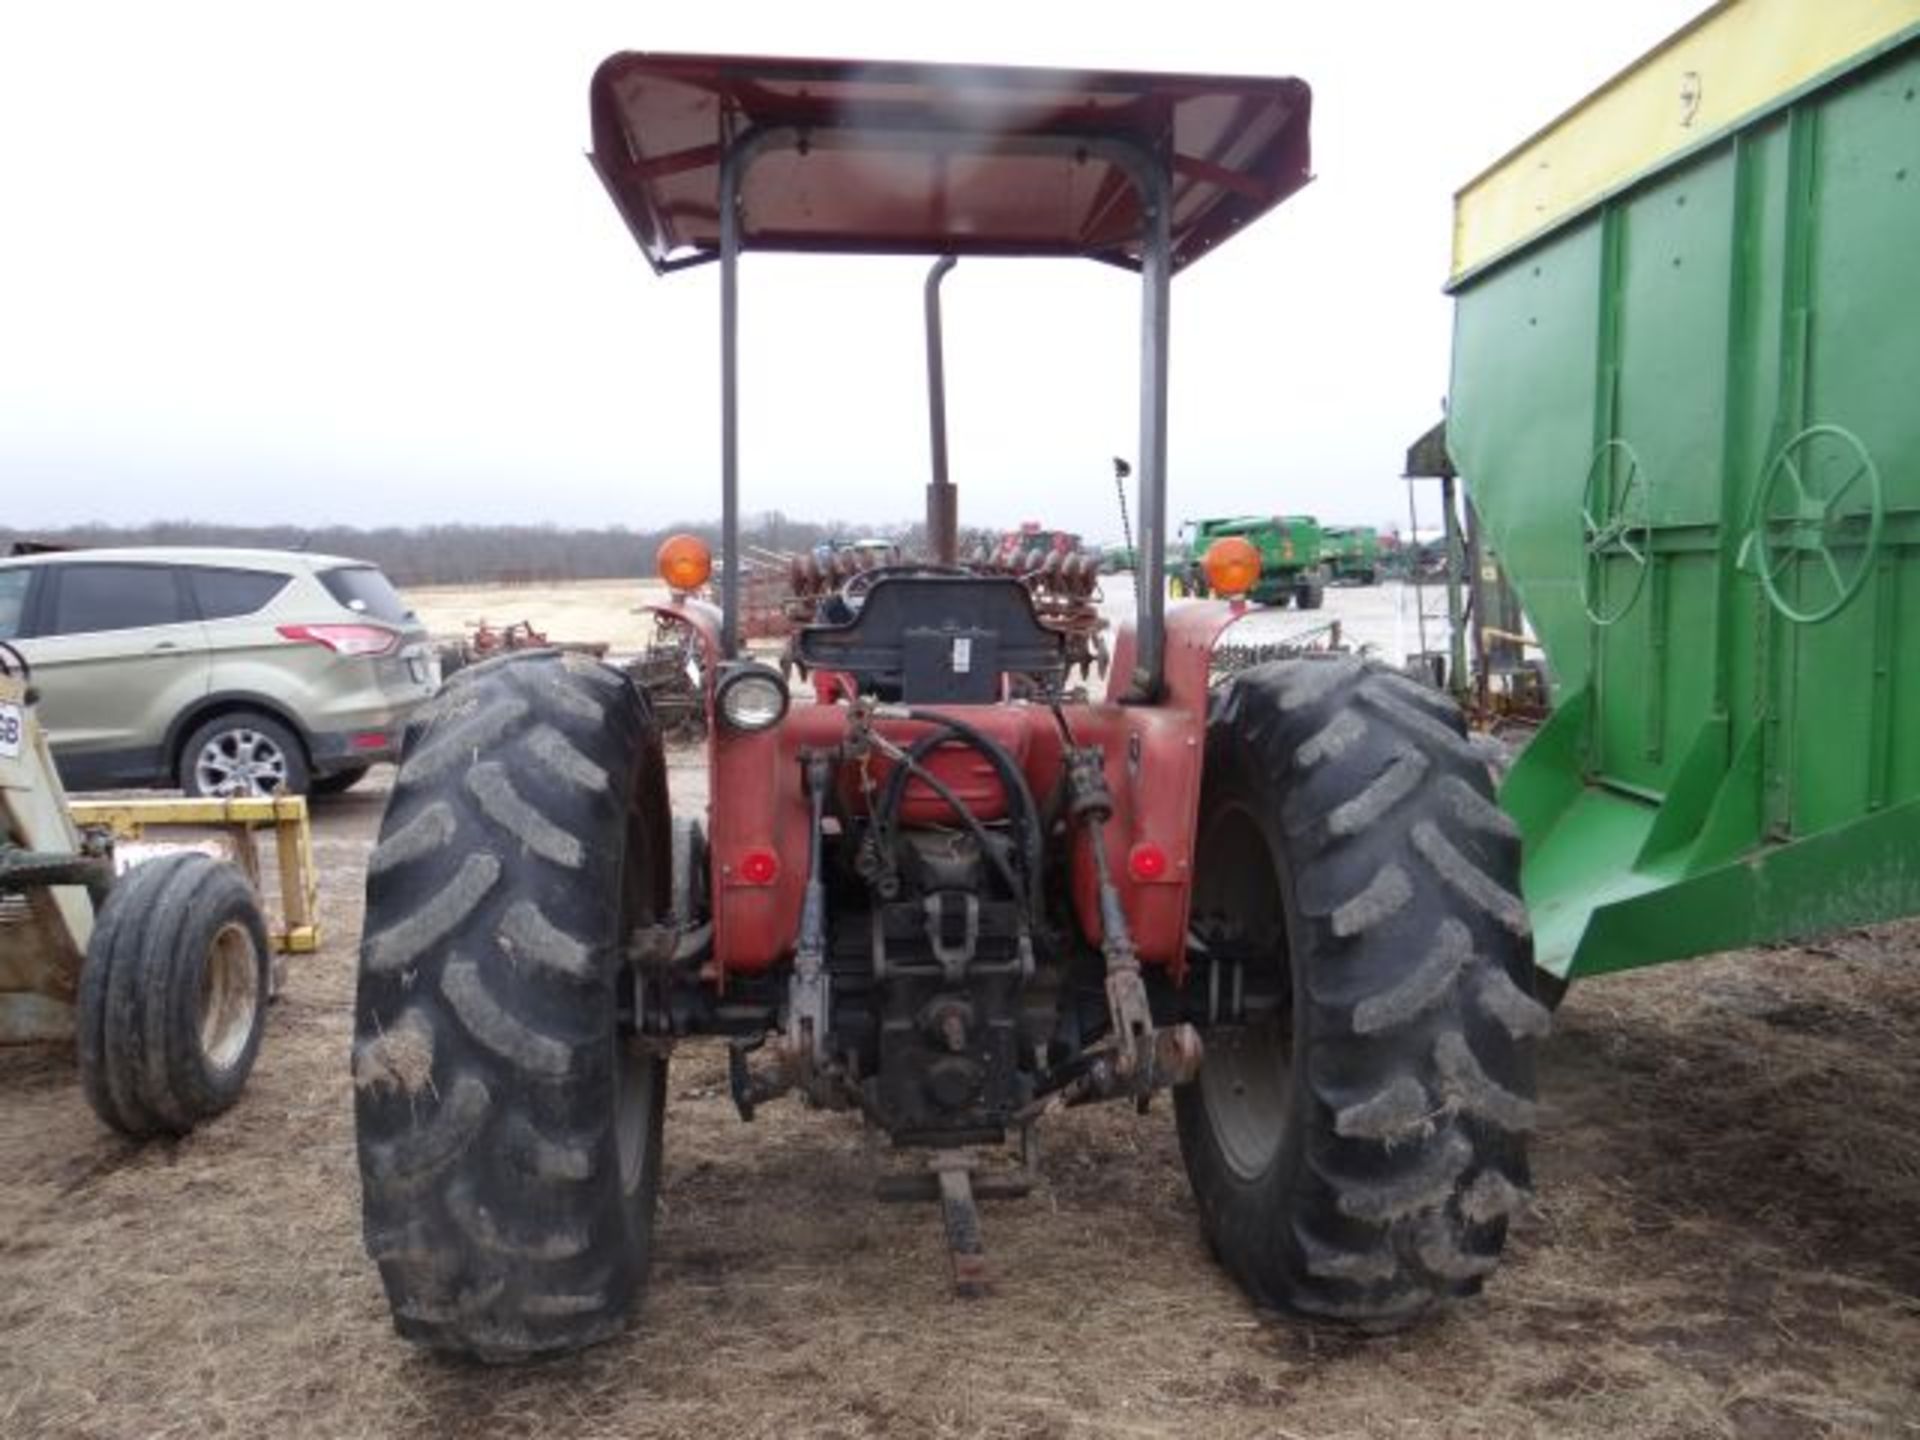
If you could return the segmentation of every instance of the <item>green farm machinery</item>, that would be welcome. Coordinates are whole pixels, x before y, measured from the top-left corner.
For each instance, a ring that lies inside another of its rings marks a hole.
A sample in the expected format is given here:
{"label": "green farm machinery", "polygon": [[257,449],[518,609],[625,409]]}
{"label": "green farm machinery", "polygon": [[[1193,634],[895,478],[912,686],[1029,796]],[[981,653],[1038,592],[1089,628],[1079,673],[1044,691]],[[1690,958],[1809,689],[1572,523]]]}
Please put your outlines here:
{"label": "green farm machinery", "polygon": [[1920,295],[1911,282],[1920,246],[1920,2],[1740,0],[1717,6],[1470,183],[1457,197],[1451,291],[1458,300],[1447,446],[1551,665],[1555,712],[1508,774],[1501,800],[1524,834],[1524,883],[1545,990],[1576,978],[1920,912],[1920,374]]}
{"label": "green farm machinery", "polygon": [[1283,607],[1291,600],[1302,611],[1320,608],[1324,590],[1332,576],[1322,529],[1315,517],[1300,515],[1277,515],[1201,519],[1188,524],[1190,564],[1175,578],[1187,593],[1204,595],[1208,590],[1198,562],[1212,543],[1223,538],[1238,537],[1252,544],[1260,556],[1260,576],[1249,597],[1256,604]]}
{"label": "green farm machinery", "polygon": [[1372,526],[1344,526],[1340,527],[1325,527],[1322,532],[1323,550],[1333,584],[1368,586],[1378,583],[1380,563],[1378,531]]}

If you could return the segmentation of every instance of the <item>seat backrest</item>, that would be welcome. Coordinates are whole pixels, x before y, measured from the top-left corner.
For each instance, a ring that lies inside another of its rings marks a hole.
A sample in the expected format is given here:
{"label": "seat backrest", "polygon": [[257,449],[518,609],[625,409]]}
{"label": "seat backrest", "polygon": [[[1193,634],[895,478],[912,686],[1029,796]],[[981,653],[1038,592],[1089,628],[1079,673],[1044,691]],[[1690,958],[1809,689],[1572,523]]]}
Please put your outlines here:
{"label": "seat backrest", "polygon": [[859,691],[908,704],[987,704],[999,700],[1005,675],[1034,676],[1048,689],[1058,685],[1065,675],[1064,637],[1039,623],[1027,586],[1013,577],[954,575],[901,575],[875,580],[854,619],[844,624],[812,624],[799,631],[797,652],[807,666],[853,674]]}

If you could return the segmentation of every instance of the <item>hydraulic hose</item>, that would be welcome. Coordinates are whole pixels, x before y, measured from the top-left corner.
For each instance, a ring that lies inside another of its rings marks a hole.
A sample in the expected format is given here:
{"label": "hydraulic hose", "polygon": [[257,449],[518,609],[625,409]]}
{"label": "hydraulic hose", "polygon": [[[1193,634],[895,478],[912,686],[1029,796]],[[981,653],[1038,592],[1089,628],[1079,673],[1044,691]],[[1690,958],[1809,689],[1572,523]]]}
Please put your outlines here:
{"label": "hydraulic hose", "polygon": [[[994,855],[981,824],[968,806],[921,763],[937,746],[957,741],[982,754],[993,767],[1021,815],[1021,850],[1028,883],[1010,886],[1038,925],[1042,845],[1038,807],[1022,773],[1006,750],[976,728],[942,714],[909,709],[905,717],[937,727],[905,749],[905,758],[889,777],[875,810],[874,823],[884,836],[893,831],[909,777],[923,779],[975,833],[989,859]],[[1002,867],[1003,878],[1011,880]]]}

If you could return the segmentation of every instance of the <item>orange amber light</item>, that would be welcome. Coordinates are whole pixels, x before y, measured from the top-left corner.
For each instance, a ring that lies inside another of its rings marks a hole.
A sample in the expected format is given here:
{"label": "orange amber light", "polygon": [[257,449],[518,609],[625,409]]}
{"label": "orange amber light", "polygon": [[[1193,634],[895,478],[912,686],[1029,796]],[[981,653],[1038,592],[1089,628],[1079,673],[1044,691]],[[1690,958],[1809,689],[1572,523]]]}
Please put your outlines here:
{"label": "orange amber light", "polygon": [[706,544],[697,537],[689,534],[677,534],[664,541],[657,551],[656,562],[659,576],[674,592],[689,592],[698,589],[709,580],[712,570],[712,555]]}
{"label": "orange amber light", "polygon": [[1215,594],[1225,598],[1237,598],[1251,590],[1259,578],[1261,566],[1260,556],[1255,546],[1243,537],[1229,536],[1214,540],[1205,553],[1202,564],[1210,588]]}

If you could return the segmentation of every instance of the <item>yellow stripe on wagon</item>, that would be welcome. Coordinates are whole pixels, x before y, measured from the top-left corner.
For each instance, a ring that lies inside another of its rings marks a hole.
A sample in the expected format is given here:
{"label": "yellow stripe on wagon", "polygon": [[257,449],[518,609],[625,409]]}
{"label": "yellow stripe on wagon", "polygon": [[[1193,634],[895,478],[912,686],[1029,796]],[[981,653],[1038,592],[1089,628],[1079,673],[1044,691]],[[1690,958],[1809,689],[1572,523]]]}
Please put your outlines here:
{"label": "yellow stripe on wagon", "polygon": [[1451,284],[1691,147],[1707,142],[1759,111],[1920,24],[1920,0],[1722,0],[1471,180],[1455,194]]}

